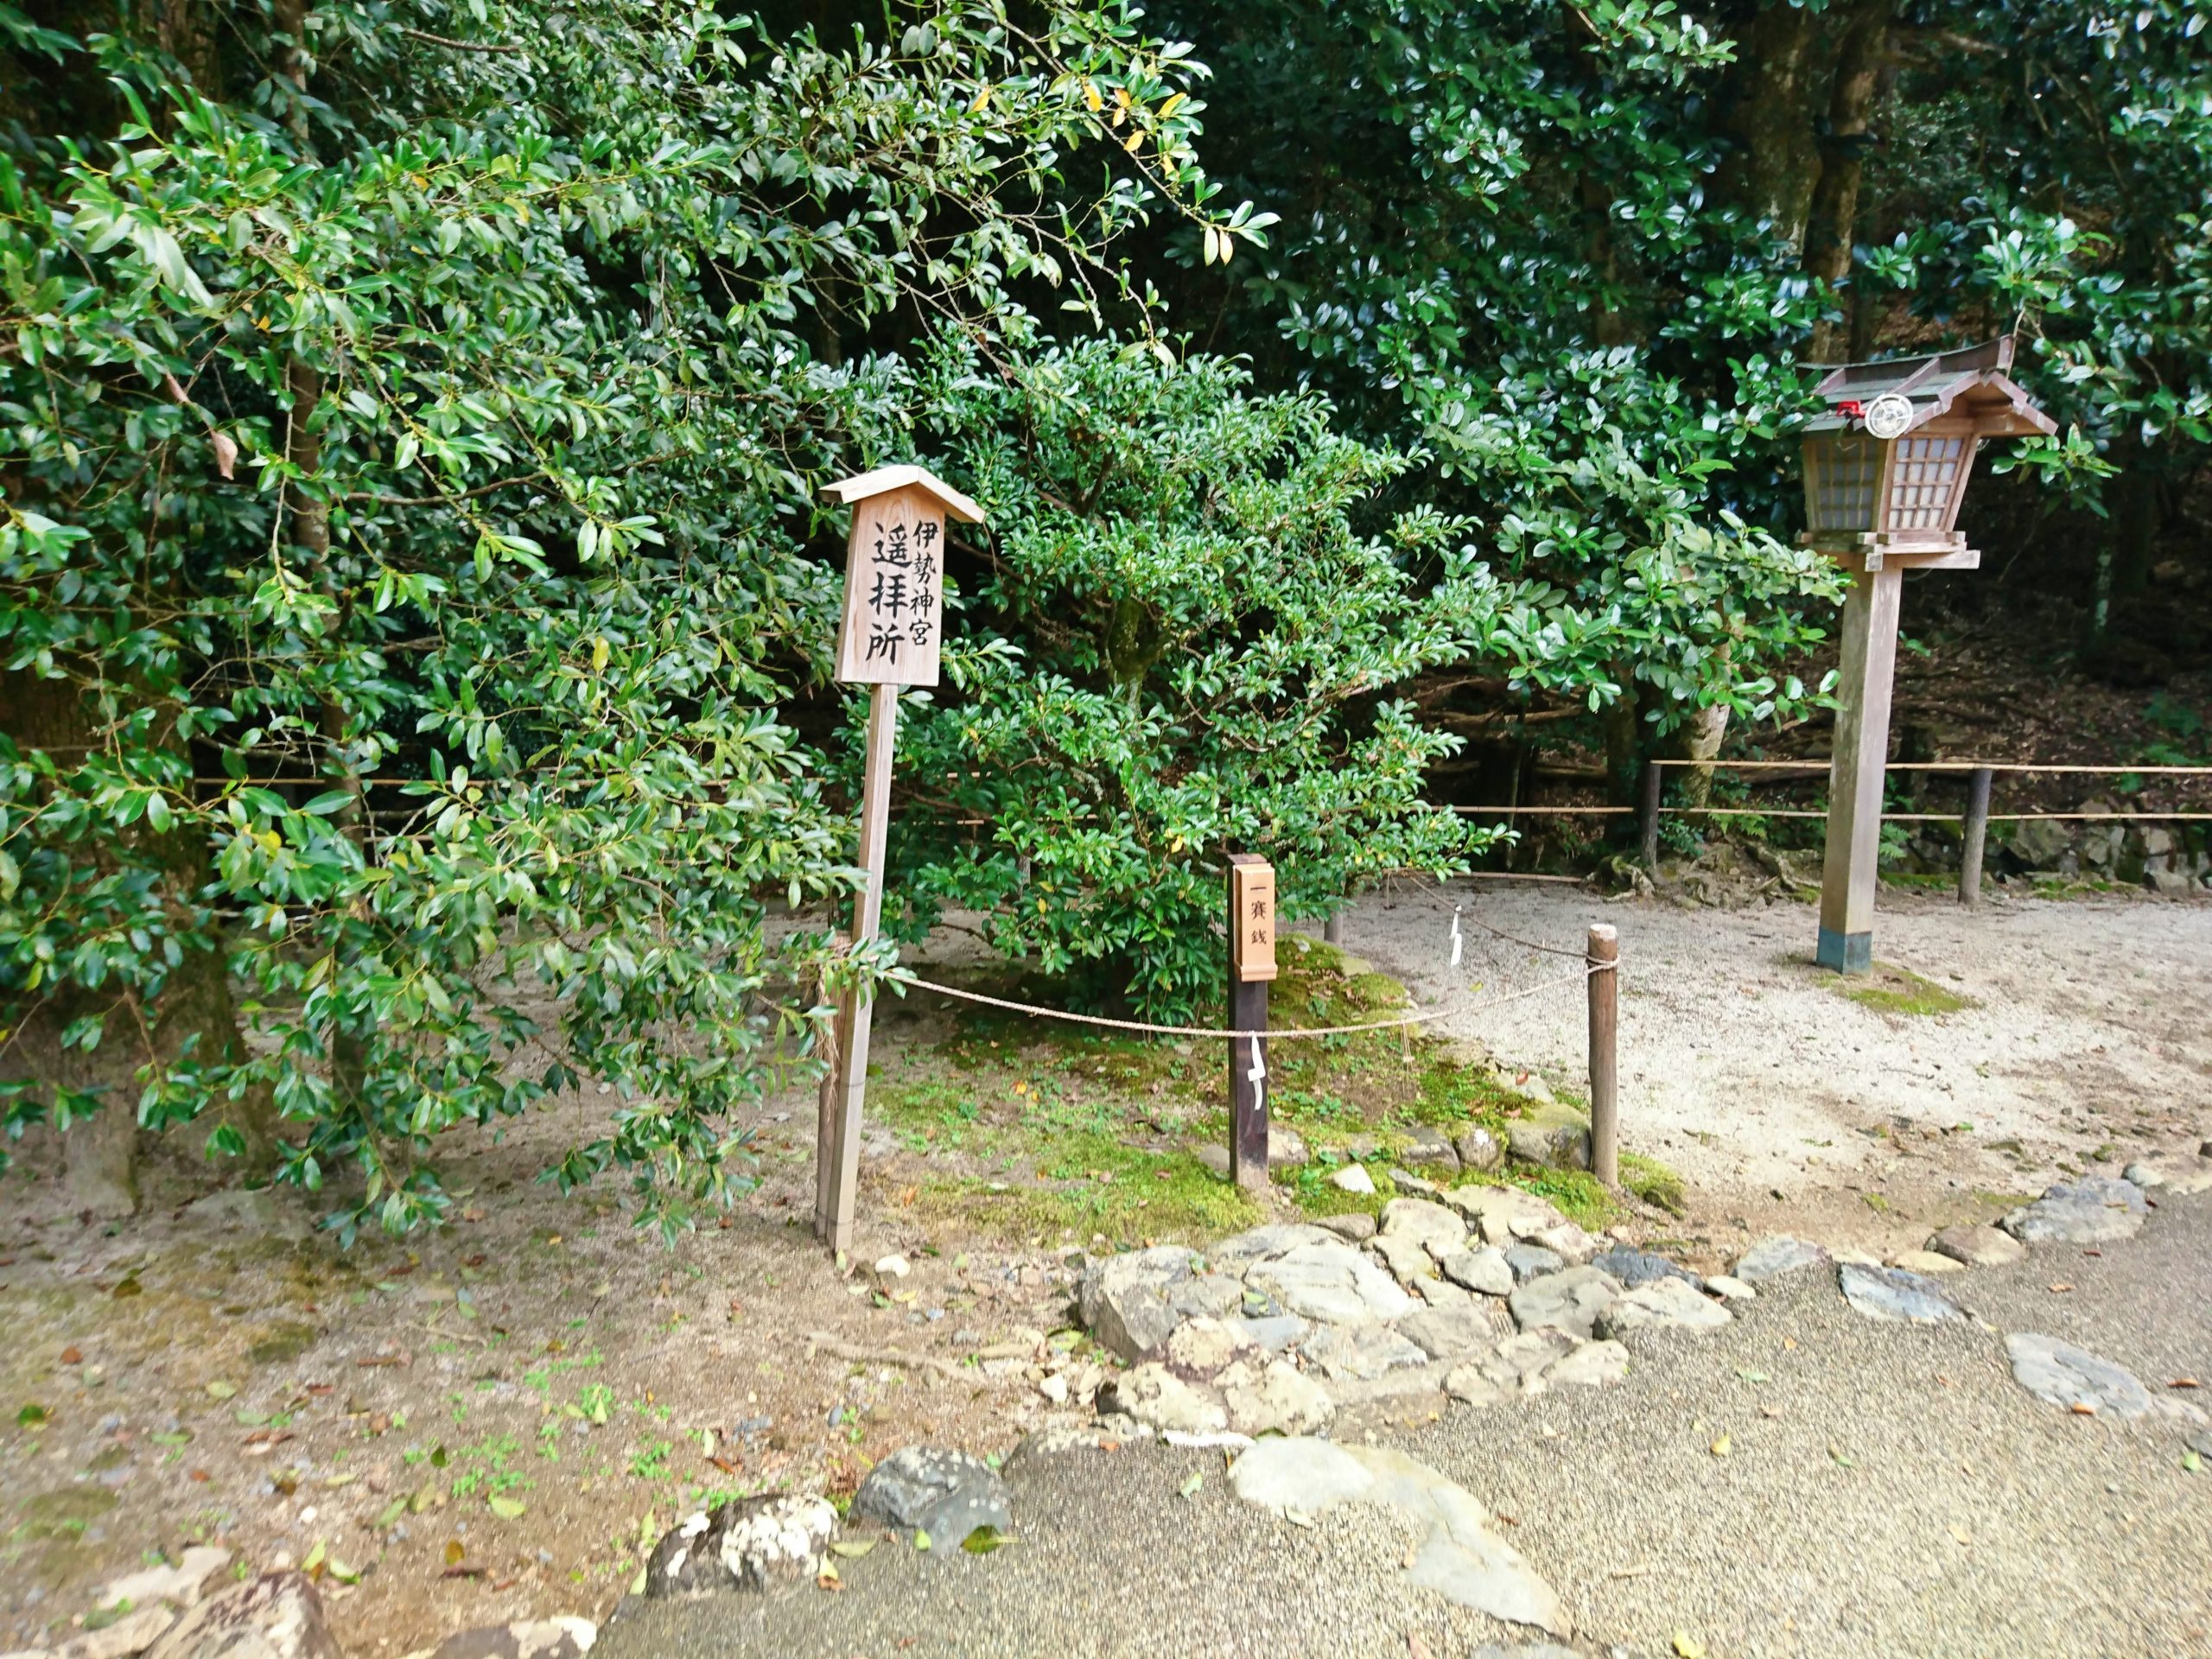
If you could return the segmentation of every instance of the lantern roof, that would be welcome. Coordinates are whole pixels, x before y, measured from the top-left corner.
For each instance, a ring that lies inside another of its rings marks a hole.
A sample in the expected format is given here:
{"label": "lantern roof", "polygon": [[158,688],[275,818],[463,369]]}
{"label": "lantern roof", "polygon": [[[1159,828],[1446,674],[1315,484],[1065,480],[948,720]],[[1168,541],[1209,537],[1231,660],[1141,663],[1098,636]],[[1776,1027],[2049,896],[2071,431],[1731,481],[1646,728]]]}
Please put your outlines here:
{"label": "lantern roof", "polygon": [[1815,390],[1827,401],[1828,410],[1808,423],[1808,433],[1860,429],[1867,405],[1889,394],[1910,403],[1910,418],[1883,436],[1894,438],[1944,416],[1970,419],[1976,436],[1993,437],[2056,434],[2056,425],[2005,372],[2012,365],[2015,340],[2008,334],[1974,346],[1936,353],[1828,367]]}
{"label": "lantern roof", "polygon": [[910,463],[884,467],[826,485],[823,493],[848,504],[905,487],[918,487],[933,498],[954,520],[970,524],[982,523],[984,514],[980,505],[925,468]]}

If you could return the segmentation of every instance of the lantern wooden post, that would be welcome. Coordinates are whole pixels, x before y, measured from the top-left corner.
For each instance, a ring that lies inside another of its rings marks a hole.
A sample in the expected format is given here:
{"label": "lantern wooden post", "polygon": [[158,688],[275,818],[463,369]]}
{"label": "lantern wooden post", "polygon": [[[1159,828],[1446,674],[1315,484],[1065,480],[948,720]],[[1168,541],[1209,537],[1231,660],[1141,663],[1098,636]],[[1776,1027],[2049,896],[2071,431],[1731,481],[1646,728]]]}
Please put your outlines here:
{"label": "lantern wooden post", "polygon": [[[855,950],[874,940],[880,920],[899,690],[906,685],[935,686],[939,679],[944,527],[947,519],[978,524],[983,516],[976,505],[918,466],[885,467],[830,485],[826,493],[854,507],[847,556],[845,599],[837,650],[837,679],[871,685],[860,817],[859,866],[864,880],[855,901],[851,940]],[[839,1000],[833,1076],[824,1083],[821,1123],[830,1133],[818,1138],[816,1230],[838,1253],[850,1249],[856,1204],[859,1154],[872,1026],[872,1001],[849,989]]]}
{"label": "lantern wooden post", "polygon": [[1902,570],[1891,568],[1854,573],[1844,609],[1837,712],[1833,744],[1827,827],[1816,959],[1820,964],[1852,975],[1871,971],[1872,934]]}
{"label": "lantern wooden post", "polygon": [[1851,578],[1844,609],[1817,961],[1847,975],[1870,972],[1890,712],[1903,575],[1906,569],[1961,570],[1978,568],[1980,557],[1955,526],[1976,449],[1986,438],[2055,433],[2056,427],[2007,377],[2014,344],[2009,336],[1964,350],[1831,369],[1817,385],[1830,407],[1808,424],[1804,445],[1808,530],[1802,543],[1837,560]]}
{"label": "lantern wooden post", "polygon": [[[1254,855],[1231,855],[1227,871],[1228,1014],[1230,1031],[1264,1032],[1268,1024],[1268,985],[1275,977],[1275,880],[1272,865]],[[1230,1038],[1228,1062],[1230,1109],[1230,1173],[1239,1186],[1264,1191],[1268,1179],[1269,1140],[1265,1038],[1251,1036]]]}

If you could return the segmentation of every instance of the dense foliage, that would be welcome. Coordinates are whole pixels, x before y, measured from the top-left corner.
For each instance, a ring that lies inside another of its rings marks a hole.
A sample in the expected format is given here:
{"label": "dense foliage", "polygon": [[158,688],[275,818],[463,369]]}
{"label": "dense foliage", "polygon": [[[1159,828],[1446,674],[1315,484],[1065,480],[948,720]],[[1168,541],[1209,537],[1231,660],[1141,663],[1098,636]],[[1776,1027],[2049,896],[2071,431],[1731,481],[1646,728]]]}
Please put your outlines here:
{"label": "dense foliage", "polygon": [[[896,42],[781,38],[708,11],[610,5],[548,11],[520,47],[474,53],[390,22],[380,5],[283,16],[221,104],[137,39],[40,32],[5,10],[18,54],[105,74],[118,124],[96,141],[19,128],[0,162],[7,523],[0,528],[0,645],[11,707],[0,751],[0,982],[7,1123],[218,1120],[213,1147],[245,1151],[267,1096],[296,1128],[267,1149],[303,1185],[356,1166],[352,1210],[399,1229],[439,1212],[434,1141],[587,1079],[617,1097],[604,1128],[560,1163],[563,1181],[625,1166],[671,1206],[721,1189],[732,1106],[763,1087],[772,1048],[804,1051],[821,930],[766,937],[764,906],[842,892],[850,855],[777,705],[823,668],[831,571],[804,556],[814,480],[846,464],[855,387],[823,361],[822,340],[892,308],[984,315],[1013,275],[1047,270],[1079,293],[1116,290],[1093,251],[1160,202],[1190,203],[1197,181],[1174,119],[1173,66],[1114,12],[1065,10],[1033,37],[983,6],[943,13]],[[1061,149],[1116,157],[1108,183],[1079,201],[1056,186]],[[231,984],[249,996],[244,1036],[232,1029]]]}
{"label": "dense foliage", "polygon": [[2022,372],[2066,431],[2015,454],[2048,489],[1978,491],[2026,543],[2047,522],[2092,634],[2171,556],[2212,436],[2212,60],[2190,0],[1756,0],[1311,3],[766,7],[371,0],[0,0],[0,1115],[65,1128],[89,1204],[124,1205],[132,1126],[181,1128],[333,1194],[341,1225],[435,1219],[437,1141],[574,1087],[604,1091],[609,1109],[556,1178],[630,1171],[664,1222],[728,1191],[732,1111],[810,1053],[822,986],[874,969],[828,947],[845,892],[856,703],[827,683],[841,530],[818,486],[863,465],[924,459],[989,509],[949,569],[947,684],[907,704],[893,914],[909,938],[953,906],[1076,994],[1181,1013],[1209,994],[1223,855],[1271,853],[1296,916],[1394,865],[1450,868],[1487,833],[1427,804],[1454,731],[1520,732],[1600,747],[1618,781],[1659,744],[1710,753],[1727,724],[1807,711],[1835,578],[1795,544],[1794,440],[1811,362],[2020,331]]}

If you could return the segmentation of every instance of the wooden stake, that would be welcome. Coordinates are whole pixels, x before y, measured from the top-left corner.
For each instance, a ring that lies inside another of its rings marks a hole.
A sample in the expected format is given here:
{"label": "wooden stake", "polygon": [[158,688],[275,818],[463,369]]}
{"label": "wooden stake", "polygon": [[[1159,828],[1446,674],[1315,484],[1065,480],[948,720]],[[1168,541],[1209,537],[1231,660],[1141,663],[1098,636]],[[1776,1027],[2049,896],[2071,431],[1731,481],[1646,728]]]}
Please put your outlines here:
{"label": "wooden stake", "polygon": [[1979,906],[1993,784],[1992,768],[1976,768],[1970,775],[1968,798],[1965,820],[1959,893],[1960,902],[1969,909]]}
{"label": "wooden stake", "polygon": [[[817,1218],[817,1229],[836,1252],[850,1249],[856,1200],[860,1142],[872,1023],[872,1001],[849,991],[841,1003],[838,1028],[836,1110],[832,1142],[827,1149],[826,1205]],[[899,687],[893,683],[874,684],[867,740],[861,821],[860,864],[866,880],[855,903],[853,935],[855,949],[868,944],[878,933],[883,893],[890,792]]]}
{"label": "wooden stake", "polygon": [[1344,944],[1345,919],[1351,901],[1347,898],[1341,900],[1338,905],[1326,918],[1324,929],[1324,942],[1332,946],[1340,947]]}
{"label": "wooden stake", "polygon": [[[1231,855],[1226,871],[1229,1028],[1233,1031],[1264,1032],[1268,1020],[1268,984],[1278,974],[1274,956],[1275,897],[1273,867],[1255,855]],[[1231,1179],[1244,1188],[1264,1191],[1268,1181],[1269,1150],[1268,1045],[1264,1038],[1240,1037],[1229,1039],[1228,1071],[1231,1109],[1230,1152]]]}
{"label": "wooden stake", "polygon": [[1590,1084],[1592,1172],[1609,1188],[1618,1185],[1618,935],[1614,925],[1592,923],[1587,935],[1588,1064]]}
{"label": "wooden stake", "polygon": [[1872,970],[1872,924],[1875,900],[1891,689],[1903,572],[1894,563],[1853,572],[1843,613],[1838,710],[1833,746],[1827,827],[1816,960],[1845,974],[1867,974]]}
{"label": "wooden stake", "polygon": [[1642,783],[1641,830],[1641,861],[1646,874],[1656,880],[1658,874],[1659,833],[1664,768],[1657,758],[1646,760]]}

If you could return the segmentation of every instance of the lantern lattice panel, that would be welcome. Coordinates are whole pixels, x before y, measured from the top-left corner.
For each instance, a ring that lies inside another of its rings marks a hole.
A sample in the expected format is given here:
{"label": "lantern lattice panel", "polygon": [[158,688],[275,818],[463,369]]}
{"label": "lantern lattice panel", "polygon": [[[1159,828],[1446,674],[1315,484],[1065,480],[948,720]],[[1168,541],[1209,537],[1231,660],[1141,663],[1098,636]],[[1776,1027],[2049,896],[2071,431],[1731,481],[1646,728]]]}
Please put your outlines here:
{"label": "lantern lattice panel", "polygon": [[1834,434],[1816,442],[1808,451],[1813,473],[1808,494],[1808,529],[1815,531],[1863,532],[1873,528],[1873,512],[1881,468],[1883,443],[1867,435],[1855,432]]}
{"label": "lantern lattice panel", "polygon": [[1892,531],[1949,530],[1952,505],[1969,440],[1961,435],[1910,435],[1897,441],[1892,467],[1886,527]]}

